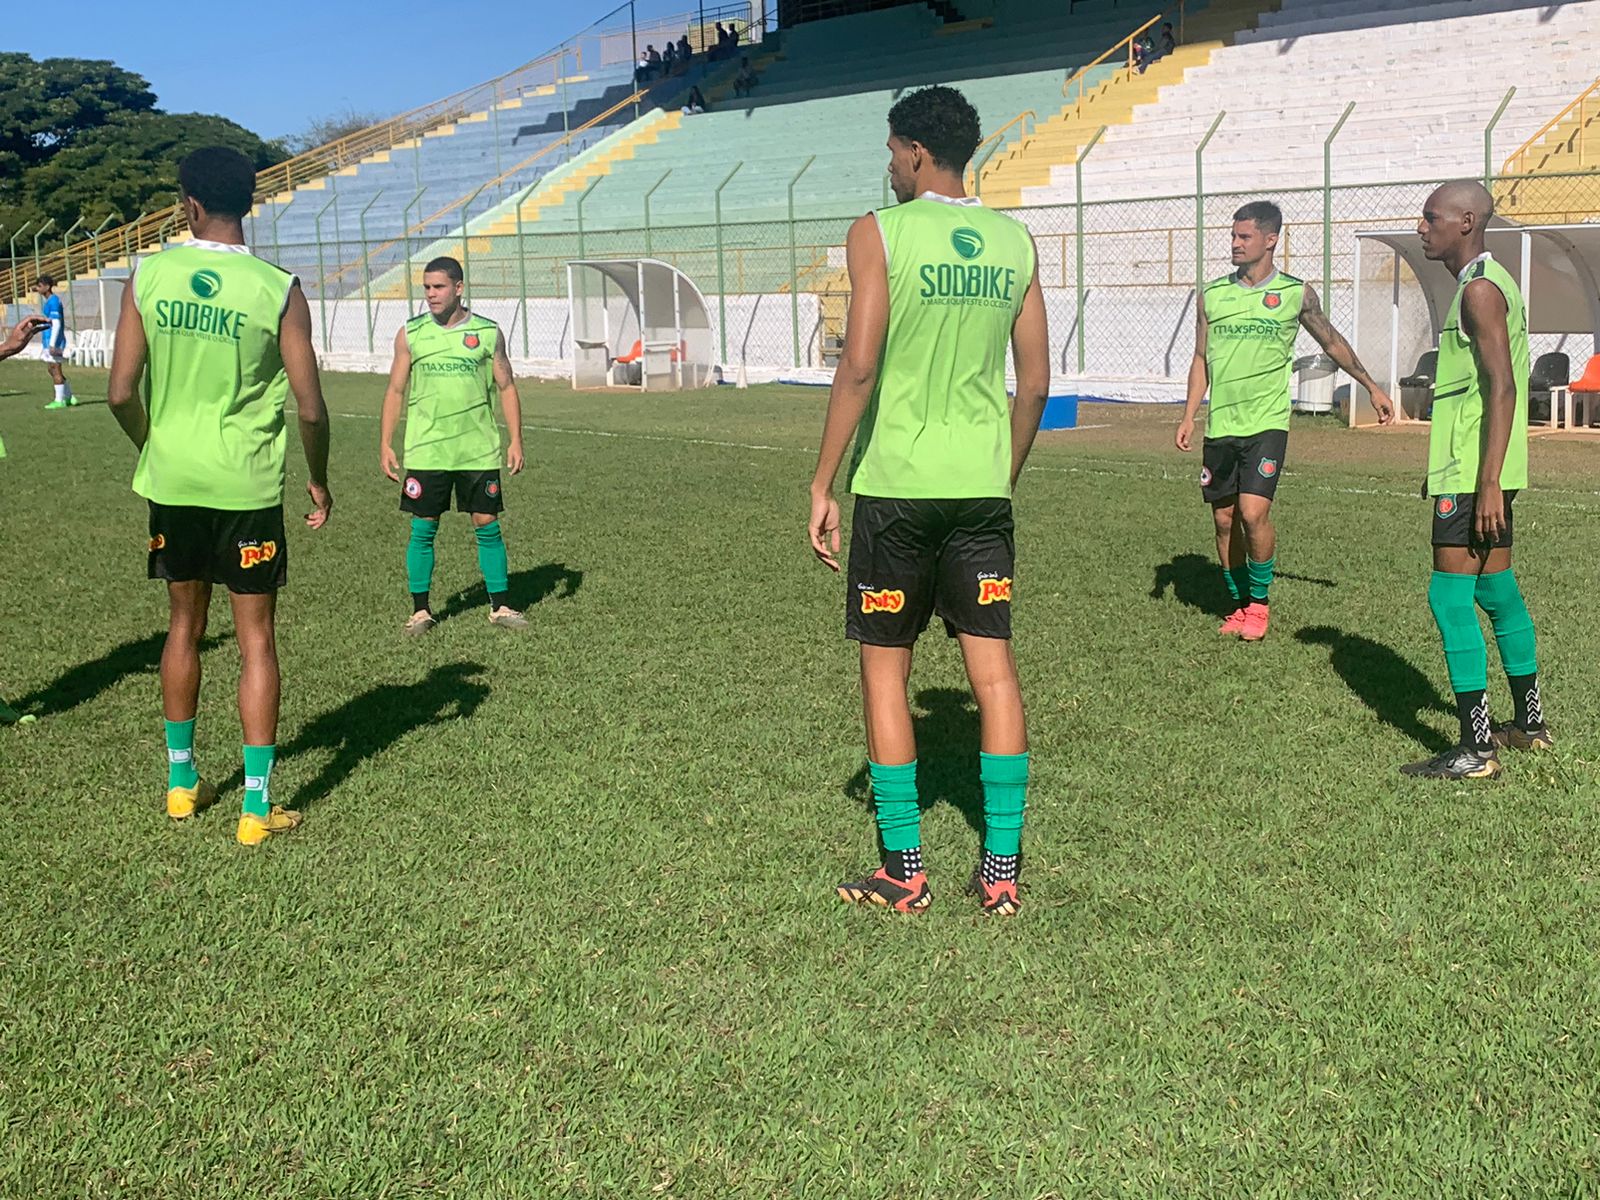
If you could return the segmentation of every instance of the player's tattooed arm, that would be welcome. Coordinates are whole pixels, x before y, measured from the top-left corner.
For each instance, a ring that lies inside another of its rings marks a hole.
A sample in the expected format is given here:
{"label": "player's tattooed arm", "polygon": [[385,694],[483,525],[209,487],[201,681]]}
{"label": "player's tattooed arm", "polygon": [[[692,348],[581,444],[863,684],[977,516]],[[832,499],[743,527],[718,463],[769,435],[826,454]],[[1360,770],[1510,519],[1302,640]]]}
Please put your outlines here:
{"label": "player's tattooed arm", "polygon": [[502,332],[497,339],[492,362],[494,381],[498,391],[504,417],[508,430],[507,471],[514,476],[522,471],[524,462],[520,399],[506,347],[504,336]]}
{"label": "player's tattooed arm", "polygon": [[1188,373],[1185,410],[1175,434],[1175,444],[1180,451],[1187,452],[1192,449],[1194,428],[1199,409],[1209,387],[1209,370],[1207,362],[1208,322],[1204,309],[1203,297],[1197,296],[1195,350]]}
{"label": "player's tattooed arm", "polygon": [[131,279],[123,289],[108,387],[108,404],[120,426],[136,447],[142,450],[148,431],[148,415],[139,394],[139,385],[147,362],[148,348],[142,321],[137,308],[135,285]]}
{"label": "player's tattooed arm", "polygon": [[1387,424],[1393,417],[1393,406],[1388,396],[1372,377],[1342,334],[1334,327],[1321,307],[1319,296],[1313,287],[1308,284],[1304,290],[1300,321],[1303,328],[1313,337],[1332,360],[1368,392],[1381,424]]}

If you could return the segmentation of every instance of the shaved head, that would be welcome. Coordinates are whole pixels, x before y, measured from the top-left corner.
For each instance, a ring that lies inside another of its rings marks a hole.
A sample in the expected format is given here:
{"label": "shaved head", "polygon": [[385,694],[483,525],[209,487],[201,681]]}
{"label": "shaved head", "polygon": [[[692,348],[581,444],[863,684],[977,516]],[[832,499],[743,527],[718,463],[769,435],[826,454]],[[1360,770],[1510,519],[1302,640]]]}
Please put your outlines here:
{"label": "shaved head", "polygon": [[1490,192],[1480,183],[1470,180],[1457,180],[1439,186],[1428,197],[1417,229],[1426,257],[1431,260],[1444,262],[1453,271],[1459,272],[1463,265],[1485,252],[1485,234],[1494,210],[1494,201]]}
{"label": "shaved head", "polygon": [[1438,207],[1451,212],[1455,215],[1470,214],[1478,228],[1485,226],[1494,212],[1494,200],[1489,191],[1479,182],[1472,180],[1458,180],[1443,184],[1434,191],[1427,202],[1427,207]]}

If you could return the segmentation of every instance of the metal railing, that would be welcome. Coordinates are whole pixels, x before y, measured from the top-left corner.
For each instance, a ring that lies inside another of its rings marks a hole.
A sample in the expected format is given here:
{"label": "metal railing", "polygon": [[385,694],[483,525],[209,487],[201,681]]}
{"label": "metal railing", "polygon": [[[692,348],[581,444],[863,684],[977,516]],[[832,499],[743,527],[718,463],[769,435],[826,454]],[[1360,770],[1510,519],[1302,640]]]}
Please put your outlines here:
{"label": "metal railing", "polygon": [[1581,170],[1589,166],[1589,150],[1592,145],[1596,151],[1596,158],[1600,160],[1600,144],[1587,133],[1588,124],[1600,117],[1600,78],[1593,83],[1528,139],[1506,159],[1501,169],[1501,175],[1523,175],[1535,173],[1542,164],[1530,161],[1549,136],[1570,120],[1576,121],[1572,148],[1576,156],[1570,166]]}
{"label": "metal railing", "polygon": [[969,192],[981,197],[981,188],[984,169],[990,159],[1006,140],[1006,134],[1018,126],[1022,126],[1021,136],[1026,137],[1037,120],[1037,114],[1030,109],[1019,114],[980,142],[966,173],[966,185]]}
{"label": "metal railing", "polygon": [[1178,26],[1177,39],[1179,43],[1183,41],[1186,0],[1180,0],[1179,4],[1155,15],[1067,78],[1063,83],[1062,95],[1070,99],[1075,107],[1075,112],[1080,115],[1089,72],[1125,51],[1126,69],[1131,73],[1136,68],[1135,47],[1138,38],[1154,26],[1167,21],[1176,14]]}

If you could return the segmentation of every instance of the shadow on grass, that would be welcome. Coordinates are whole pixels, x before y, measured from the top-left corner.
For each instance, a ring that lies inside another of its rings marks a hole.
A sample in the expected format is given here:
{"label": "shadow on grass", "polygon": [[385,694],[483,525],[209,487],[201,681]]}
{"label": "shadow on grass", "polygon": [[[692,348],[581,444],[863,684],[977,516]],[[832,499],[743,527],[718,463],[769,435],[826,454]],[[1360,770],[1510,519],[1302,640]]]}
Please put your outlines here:
{"label": "shadow on grass", "polygon": [[[281,763],[300,755],[332,750],[332,756],[316,776],[304,783],[285,804],[300,810],[326,797],[366,760],[376,756],[419,729],[472,716],[490,694],[490,688],[479,680],[487,668],[471,662],[442,665],[414,684],[382,684],[316,718],[289,742],[278,747],[277,759]],[[228,792],[242,785],[242,769],[225,782],[219,791]]]}
{"label": "shadow on grass", "polygon": [[1379,719],[1436,754],[1449,748],[1453,742],[1423,721],[1422,714],[1436,712],[1454,716],[1454,707],[1437,689],[1429,678],[1389,646],[1327,625],[1303,628],[1294,635],[1303,644],[1329,646],[1331,666],[1356,696],[1376,713]]}
{"label": "shadow on grass", "polygon": [[[583,584],[584,572],[569,568],[563,563],[547,563],[538,567],[511,573],[508,577],[508,591],[511,608],[526,610],[549,598],[563,599],[575,595]],[[485,586],[480,582],[453,595],[436,615],[441,622],[475,607],[487,606],[488,597]]]}
{"label": "shadow on grass", "polygon": [[[1205,555],[1189,553],[1178,556],[1156,568],[1150,598],[1158,601],[1164,599],[1169,588],[1179,602],[1213,616],[1225,617],[1238,606],[1226,589],[1219,564]],[[1274,580],[1303,583],[1325,588],[1337,587],[1336,580],[1275,570]]]}
{"label": "shadow on grass", "polygon": [[[58,715],[96,698],[129,676],[157,673],[167,634],[164,630],[120,645],[97,658],[72,667],[47,686],[16,700],[13,705],[21,713],[42,717]],[[209,636],[200,643],[202,653],[217,647],[226,639],[219,636]]]}
{"label": "shadow on grass", "polygon": [[[978,710],[970,693],[962,689],[930,688],[917,693],[914,703],[924,712],[914,712],[914,728],[918,752],[918,777],[919,807],[925,812],[940,803],[949,803],[960,811],[970,827],[982,836],[984,821],[979,766],[981,731]],[[864,764],[846,783],[844,791],[849,798],[871,809],[871,794],[869,770]]]}

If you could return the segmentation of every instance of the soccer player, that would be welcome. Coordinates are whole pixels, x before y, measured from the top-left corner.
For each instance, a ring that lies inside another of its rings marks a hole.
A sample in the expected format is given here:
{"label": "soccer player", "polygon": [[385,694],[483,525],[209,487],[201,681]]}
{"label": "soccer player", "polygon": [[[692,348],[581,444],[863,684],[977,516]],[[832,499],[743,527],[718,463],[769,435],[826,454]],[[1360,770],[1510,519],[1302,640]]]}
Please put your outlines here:
{"label": "soccer player", "polygon": [[[12,357],[22,352],[29,344],[34,336],[49,326],[48,320],[41,316],[29,316],[20,321],[0,347],[0,360]],[[32,722],[34,717],[20,715],[0,698],[0,726]],[[0,459],[5,457],[4,441],[0,438]]]}
{"label": "soccer player", "polygon": [[[1417,229],[1427,258],[1447,265],[1459,282],[1441,333],[1432,413],[1426,493],[1433,499],[1433,572],[1427,598],[1440,632],[1459,719],[1460,744],[1436,757],[1400,768],[1407,775],[1444,779],[1489,778],[1501,773],[1496,747],[1542,750],[1555,746],[1542,709],[1537,672],[1535,630],[1512,569],[1513,501],[1528,479],[1528,341],[1524,301],[1516,282],[1485,250],[1485,232],[1494,207],[1490,193],[1474,181],[1441,185],[1428,199]],[[1487,648],[1474,605],[1488,613],[1512,695],[1514,719],[1497,725],[1491,722],[1487,697]]]}
{"label": "soccer player", "polygon": [[[964,195],[963,172],[980,139],[979,115],[959,91],[938,85],[905,95],[889,112],[890,180],[899,204],[854,221],[846,241],[852,293],[844,350],[834,379],[811,493],[810,542],[817,559],[839,571],[840,509],[833,495],[834,478],[855,434],[848,484],[856,496],[848,564],[845,634],[859,643],[869,771],[884,861],[878,872],[837,886],[840,899],[918,913],[932,901],[921,849],[916,744],[907,693],[915,641],[936,611],[959,644],[981,721],[980,772],[986,826],[980,863],[969,884],[986,914],[1016,914],[1020,850],[1029,767],[1024,708],[1010,638],[1015,559],[1011,496],[1040,423],[1050,378],[1047,324],[1032,238],[1025,225]],[[1008,341],[1015,357],[1016,401],[1008,405],[1005,373]]]}
{"label": "soccer player", "polygon": [[[242,664],[237,700],[243,731],[244,794],[236,838],[251,846],[298,826],[301,815],[270,803],[281,690],[275,639],[276,597],[286,580],[287,550],[284,519],[286,391],[295,395],[313,510],[304,520],[312,530],[324,526],[333,505],[327,482],[329,426],[312,345],[310,311],[296,277],[254,256],[245,243],[241,218],[251,208],[255,177],[251,161],[233,149],[211,147],[194,150],[179,163],[180,196],[193,240],[142,260],[123,295],[107,395],[113,414],[140,452],[132,487],[149,505],[148,577],[166,582],[171,616],[160,668],[169,765],[167,811],[174,820],[186,818],[215,800],[216,791],[199,777],[193,751],[201,669],[199,654],[214,584],[228,588]],[[141,378],[147,374],[148,413],[138,394]]]}
{"label": "soccer player", "polygon": [[53,399],[45,406],[47,410],[59,410],[78,405],[61,365],[66,356],[66,337],[64,308],[61,298],[54,293],[55,278],[41,273],[34,286],[42,301],[42,316],[48,323],[41,337],[40,356],[46,365],[53,385]]}
{"label": "soccer player", "polygon": [[487,591],[490,624],[513,629],[527,628],[527,618],[508,604],[508,553],[498,519],[503,507],[499,434],[491,404],[497,391],[509,434],[505,463],[508,474],[520,474],[524,464],[519,398],[501,331],[495,323],[473,313],[462,305],[463,270],[455,258],[438,256],[424,267],[423,286],[428,312],[410,319],[395,337],[393,362],[383,404],[380,430],[382,471],[393,481],[401,482],[401,465],[393,450],[393,437],[403,409],[406,416],[401,510],[412,514],[406,564],[413,609],[403,631],[412,636],[425,634],[438,624],[430,609],[430,594],[440,516],[452,506],[472,515],[479,563]]}
{"label": "soccer player", "polygon": [[1197,310],[1196,345],[1188,377],[1187,403],[1174,438],[1179,451],[1191,451],[1196,416],[1209,388],[1210,400],[1200,478],[1202,497],[1212,506],[1219,559],[1235,609],[1219,628],[1219,633],[1257,642],[1266,636],[1277,540],[1270,511],[1286,456],[1291,405],[1291,365],[1298,328],[1306,329],[1333,361],[1369,392],[1381,424],[1393,420],[1392,403],[1323,312],[1314,287],[1277,269],[1274,259],[1283,219],[1278,206],[1261,200],[1242,206],[1233,216],[1231,258],[1236,270],[1205,285]]}

